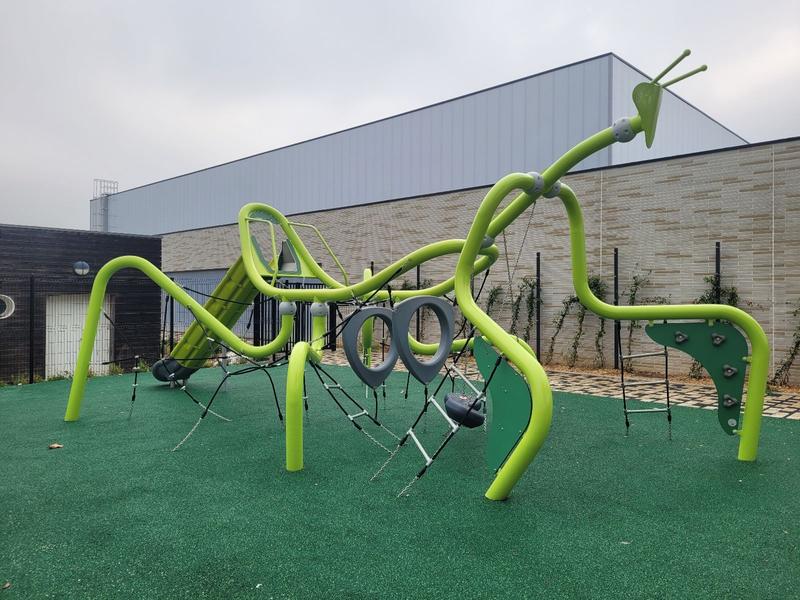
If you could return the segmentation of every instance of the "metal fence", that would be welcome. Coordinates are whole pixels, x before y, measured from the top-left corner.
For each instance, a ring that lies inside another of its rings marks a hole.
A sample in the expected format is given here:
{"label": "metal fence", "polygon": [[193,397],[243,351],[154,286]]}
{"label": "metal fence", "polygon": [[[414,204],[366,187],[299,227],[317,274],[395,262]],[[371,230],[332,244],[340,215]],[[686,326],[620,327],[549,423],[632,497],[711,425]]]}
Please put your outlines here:
{"label": "metal fence", "polygon": [[[0,348],[0,384],[28,383],[72,376],[85,323],[92,278],[38,275],[33,276],[0,279],[0,338],[3,342]],[[115,277],[104,302],[90,365],[91,374],[106,374],[134,366],[134,356],[140,356],[145,360],[156,360],[158,353],[158,296],[154,285],[139,277]]]}
{"label": "metal fence", "polygon": [[[279,303],[277,299],[258,294],[231,329],[239,338],[255,345],[263,345],[276,337],[280,326]],[[161,319],[161,354],[165,355],[179,340],[194,320],[193,314],[167,294],[162,292]],[[204,278],[194,277],[188,278],[175,276],[174,280],[191,296],[202,305],[208,300],[219,282],[217,278],[212,277]],[[286,348],[289,352],[298,341],[311,341],[312,335],[310,303],[299,303],[293,331]],[[348,312],[349,306],[338,309],[334,303],[329,306],[329,316],[328,331],[325,335],[324,346],[329,349],[336,349],[336,329],[340,321],[339,312]],[[327,287],[317,280],[302,279],[284,279],[277,282],[278,287],[293,289],[321,289]]]}

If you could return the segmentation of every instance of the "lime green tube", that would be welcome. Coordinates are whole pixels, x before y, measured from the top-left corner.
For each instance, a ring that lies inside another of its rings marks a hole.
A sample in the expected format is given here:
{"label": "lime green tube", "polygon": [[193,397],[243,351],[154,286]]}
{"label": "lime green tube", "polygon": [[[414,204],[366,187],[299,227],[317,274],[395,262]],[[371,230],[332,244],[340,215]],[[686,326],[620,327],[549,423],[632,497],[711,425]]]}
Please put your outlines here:
{"label": "lime green tube", "polygon": [[[356,284],[346,286],[337,281],[319,266],[284,215],[269,205],[251,202],[240,209],[238,221],[242,256],[249,278],[261,293],[290,301],[345,301],[369,295],[376,301],[389,300],[388,290],[380,290],[391,281],[429,260],[443,256],[460,253],[464,246],[464,240],[454,239],[438,241],[423,247],[396,261],[370,277]],[[278,288],[265,281],[263,275],[267,273],[249,229],[249,222],[254,219],[278,224],[291,243],[299,258],[307,264],[312,275],[329,287],[326,289],[290,289]],[[419,295],[433,295],[440,296],[452,290],[455,278],[453,277],[434,286],[421,290],[392,290],[393,299],[400,300]],[[498,259],[499,252],[495,244],[479,249],[479,256],[472,267],[472,272],[476,274],[487,269]]]}
{"label": "lime green tube", "polygon": [[[362,350],[362,361],[365,366],[370,367],[372,363],[373,337],[374,318],[370,318],[365,320],[361,328]],[[367,280],[372,277],[372,270],[366,267],[363,271],[363,279]]]}
{"label": "lime green tube", "polygon": [[293,472],[302,470],[304,466],[303,447],[303,416],[304,374],[307,361],[320,362],[321,355],[306,342],[300,342],[294,345],[290,357],[287,370],[285,420],[286,438],[286,469]]}
{"label": "lime green tube", "polygon": [[731,306],[711,304],[616,306],[605,303],[596,297],[589,288],[585,243],[584,223],[581,209],[574,193],[568,186],[562,184],[559,196],[563,203],[569,219],[573,282],[578,298],[585,307],[595,313],[604,317],[617,320],[696,319],[729,321],[740,328],[747,336],[751,349],[747,397],[741,429],[737,432],[740,437],[738,459],[742,461],[754,461],[757,457],[764,398],[768,374],[769,354],[768,338],[759,323],[745,311]]}
{"label": "lime green tube", "polygon": [[[241,257],[232,266],[225,274],[204,305],[207,312],[217,318],[220,323],[231,329],[252,302],[258,292],[249,279]],[[209,355],[209,346],[203,325],[194,320],[174,348],[170,350],[169,356],[153,365],[153,374],[158,380],[169,381],[169,374],[182,373],[189,374],[202,366]],[[161,367],[169,361],[169,368]],[[186,377],[179,376],[178,380]]]}
{"label": "lime green tube", "polygon": [[[532,189],[536,183],[531,175],[517,173],[505,176],[493,186],[480,206],[474,219],[456,267],[455,282],[455,293],[461,311],[481,332],[523,375],[530,389],[531,418],[517,444],[499,470],[485,494],[489,500],[502,500],[507,498],[512,488],[520,478],[545,441],[552,421],[552,394],[545,371],[532,352],[490,318],[474,301],[470,285],[472,266],[498,206],[509,193],[517,189]],[[531,195],[530,202],[535,199]]]}
{"label": "lime green tube", "polygon": [[98,272],[93,283],[87,314],[65,416],[65,421],[76,421],[79,416],[103,302],[109,280],[118,271],[125,268],[133,268],[139,270],[182,305],[187,307],[220,341],[240,353],[257,359],[266,357],[282,349],[288,341],[293,328],[294,315],[282,315],[280,330],[275,339],[264,346],[255,346],[240,339],[213,315],[154,265],[141,257],[131,256],[122,256],[109,261]]}

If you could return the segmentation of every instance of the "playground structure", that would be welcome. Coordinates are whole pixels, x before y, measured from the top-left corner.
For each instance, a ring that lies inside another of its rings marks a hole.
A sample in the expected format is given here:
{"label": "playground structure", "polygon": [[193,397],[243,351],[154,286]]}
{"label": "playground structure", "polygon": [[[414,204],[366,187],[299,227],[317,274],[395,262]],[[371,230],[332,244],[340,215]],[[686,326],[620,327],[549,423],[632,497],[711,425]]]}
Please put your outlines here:
{"label": "playground structure", "polygon": [[[600,301],[589,288],[582,212],[575,193],[560,179],[579,162],[613,144],[629,142],[642,132],[648,148],[653,144],[663,89],[706,69],[702,66],[662,84],[659,80],[690,53],[686,51],[652,81],[637,85],[632,93],[638,115],[621,119],[575,146],[541,173],[512,173],[500,179],[484,197],[465,239],[449,239],[428,244],[374,274],[367,270],[361,282],[353,283],[316,227],[293,222],[267,204],[249,203],[241,209],[238,219],[241,253],[204,307],[147,260],[133,256],[121,256],[104,265],[95,278],[65,417],[66,422],[78,419],[106,287],[110,278],[122,268],[138,268],[197,318],[169,355],[152,366],[154,376],[161,381],[184,381],[209,358],[209,348],[221,345],[254,361],[264,360],[284,350],[294,325],[297,302],[311,303],[312,339],[295,344],[289,356],[285,397],[286,467],[290,472],[303,469],[303,412],[306,367],[319,368],[327,326],[328,303],[353,303],[359,308],[344,324],[344,347],[357,374],[375,392],[400,358],[425,387],[426,399],[418,418],[399,440],[389,459],[410,439],[417,445],[426,463],[415,479],[420,478],[459,428],[487,424],[489,465],[497,471],[485,494],[491,500],[505,500],[546,440],[552,417],[552,395],[545,371],[528,345],[493,321],[476,303],[471,289],[474,276],[487,270],[500,256],[494,239],[540,198],[561,200],[569,221],[573,284],[578,298],[587,309],[609,319],[651,321],[646,331],[657,343],[688,352],[708,370],[717,388],[720,423],[727,434],[739,436],[738,460],[756,460],[769,356],[768,340],[759,324],[743,310],[723,305],[614,306]],[[234,335],[230,329],[258,292],[280,300],[280,328],[275,338],[265,345],[253,346]],[[447,255],[458,255],[454,276],[422,290],[392,290],[391,282],[424,262]],[[431,405],[440,413],[451,429],[440,448],[429,454],[416,437],[414,428]],[[440,324],[440,342],[424,344],[409,334],[408,325],[412,314],[422,306],[432,307]],[[316,262],[298,234],[297,227],[311,227],[342,273],[343,282],[333,278]],[[392,330],[393,347],[382,364],[372,367],[369,358],[372,320],[381,318]],[[450,394],[443,400],[435,398],[442,384],[429,396],[427,387],[442,369],[461,378],[471,391],[465,396]],[[471,383],[457,367],[458,357],[471,347],[484,380],[482,390]],[[452,336],[452,307],[441,298],[451,291],[471,330],[463,337]],[[313,277],[327,286],[323,289],[288,289],[276,286],[279,277]],[[251,228],[257,223],[270,229],[271,258],[267,259]],[[746,367],[750,366],[746,406],[742,415]],[[361,364],[356,346],[359,329],[365,349]],[[520,193],[496,215],[502,200],[512,192]],[[276,227],[286,236],[286,243],[278,253]],[[364,412],[348,416],[352,422],[364,415],[380,425],[375,415]],[[485,422],[487,400],[492,406],[490,423]],[[429,361],[419,361],[412,354],[432,356]],[[337,386],[322,381],[329,394]]]}

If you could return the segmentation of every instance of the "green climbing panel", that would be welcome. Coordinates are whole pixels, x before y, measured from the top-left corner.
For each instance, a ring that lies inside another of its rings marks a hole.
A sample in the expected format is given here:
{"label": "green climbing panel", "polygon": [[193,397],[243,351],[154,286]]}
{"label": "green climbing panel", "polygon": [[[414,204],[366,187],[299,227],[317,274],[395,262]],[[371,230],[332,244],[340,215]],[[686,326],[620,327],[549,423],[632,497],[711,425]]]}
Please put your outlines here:
{"label": "green climbing panel", "polygon": [[[530,422],[531,414],[531,404],[529,388],[523,377],[503,359],[491,379],[488,389],[488,398],[491,402],[490,422],[488,428],[488,438],[486,459],[489,466],[495,470],[500,468],[517,443]],[[474,356],[483,379],[490,378],[499,354],[482,338],[477,338],[474,345]]]}
{"label": "green climbing panel", "polygon": [[714,382],[718,397],[718,419],[724,431],[732,436],[739,427],[748,353],[748,347],[744,335],[728,322],[690,322],[670,323],[666,322],[651,324],[646,327],[646,332],[651,339],[660,345],[678,349],[688,354],[698,361],[709,374]]}

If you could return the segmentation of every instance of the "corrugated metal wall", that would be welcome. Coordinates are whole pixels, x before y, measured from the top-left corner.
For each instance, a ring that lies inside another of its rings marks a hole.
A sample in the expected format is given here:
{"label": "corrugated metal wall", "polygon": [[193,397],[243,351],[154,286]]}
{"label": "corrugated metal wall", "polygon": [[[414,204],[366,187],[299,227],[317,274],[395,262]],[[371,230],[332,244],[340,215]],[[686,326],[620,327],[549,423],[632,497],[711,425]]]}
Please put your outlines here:
{"label": "corrugated metal wall", "polygon": [[[642,76],[624,62],[609,54],[373,123],[179,177],[115,194],[108,198],[107,218],[109,231],[156,234],[234,223],[240,206],[255,200],[273,205],[288,215],[429,194],[490,184],[509,172],[541,170],[580,140],[609,125],[614,117],[636,114],[629,93]],[[646,151],[640,140],[599,153],[578,166],[579,170],[737,144],[743,141],[677,97],[667,95],[654,151]],[[96,214],[93,223],[103,222]]]}
{"label": "corrugated metal wall", "polygon": [[[489,184],[511,171],[541,170],[557,156],[584,137],[607,125],[610,112],[609,83],[611,57],[607,55],[402,115],[260,155],[117,194],[109,197],[109,230],[142,233],[162,233],[234,222],[240,206],[249,201],[264,201],[289,214],[341,207]],[[582,168],[608,165],[608,154],[592,157]]]}
{"label": "corrugated metal wall", "polygon": [[[651,149],[646,148],[643,134],[626,144],[616,144],[611,147],[611,164],[621,164],[673,156],[712,149],[743,145],[746,141],[668,90],[664,90],[654,144]],[[632,92],[637,83],[650,80],[617,57],[612,55],[612,97],[613,119],[638,114],[632,99]],[[678,67],[676,75],[684,72]]]}

